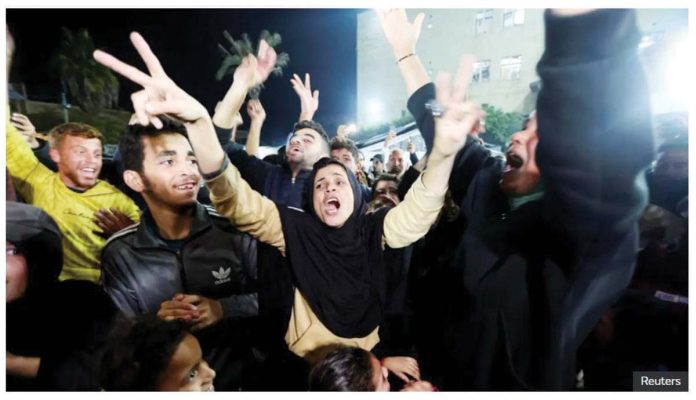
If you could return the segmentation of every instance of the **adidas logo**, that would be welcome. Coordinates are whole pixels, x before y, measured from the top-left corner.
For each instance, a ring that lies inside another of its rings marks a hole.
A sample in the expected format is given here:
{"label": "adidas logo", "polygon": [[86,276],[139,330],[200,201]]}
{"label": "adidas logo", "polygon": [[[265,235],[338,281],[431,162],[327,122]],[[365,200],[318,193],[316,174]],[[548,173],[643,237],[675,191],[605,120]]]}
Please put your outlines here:
{"label": "adidas logo", "polygon": [[231,268],[229,268],[225,269],[224,267],[220,267],[218,271],[211,271],[212,274],[216,280],[215,279],[215,284],[218,285],[223,284],[230,281]]}

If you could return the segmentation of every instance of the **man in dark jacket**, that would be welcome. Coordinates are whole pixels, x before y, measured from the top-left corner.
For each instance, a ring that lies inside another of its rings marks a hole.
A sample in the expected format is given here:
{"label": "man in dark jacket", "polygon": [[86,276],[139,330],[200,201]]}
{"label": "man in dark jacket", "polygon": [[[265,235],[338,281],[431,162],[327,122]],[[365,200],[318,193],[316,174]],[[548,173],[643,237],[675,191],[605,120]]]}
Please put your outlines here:
{"label": "man in dark jacket", "polygon": [[180,319],[189,323],[201,342],[207,359],[218,373],[215,383],[216,387],[230,390],[239,388],[241,377],[238,372],[224,373],[225,369],[244,357],[248,349],[246,341],[254,323],[252,318],[258,314],[256,287],[256,241],[250,236],[237,231],[226,219],[219,216],[214,210],[195,201],[201,177],[183,125],[168,121],[162,129],[131,124],[120,141],[120,148],[124,163],[124,182],[135,191],[141,193],[148,207],[140,223],[125,229],[115,235],[108,241],[102,254],[103,286],[119,308],[126,314],[156,313],[162,320]]}
{"label": "man in dark jacket", "polygon": [[[572,388],[575,374],[575,351],[605,310],[617,299],[629,282],[633,271],[638,241],[637,221],[646,202],[643,172],[652,159],[649,96],[636,48],[640,37],[632,10],[606,10],[589,12],[546,11],[546,49],[537,69],[543,84],[538,101],[538,113],[525,130],[514,135],[504,163],[472,139],[458,155],[450,180],[450,190],[468,226],[462,236],[450,239],[459,242],[453,265],[460,271],[462,286],[451,301],[459,303],[456,317],[462,322],[449,344],[456,363],[444,385],[448,389],[536,389],[555,390]],[[413,113],[427,144],[432,136],[434,116],[441,112],[433,101],[435,88],[424,79],[406,79],[410,95],[409,110]],[[419,35],[404,35],[404,29],[420,32],[421,15],[413,25],[388,13],[381,19],[401,71],[422,69],[411,45],[400,39]]]}

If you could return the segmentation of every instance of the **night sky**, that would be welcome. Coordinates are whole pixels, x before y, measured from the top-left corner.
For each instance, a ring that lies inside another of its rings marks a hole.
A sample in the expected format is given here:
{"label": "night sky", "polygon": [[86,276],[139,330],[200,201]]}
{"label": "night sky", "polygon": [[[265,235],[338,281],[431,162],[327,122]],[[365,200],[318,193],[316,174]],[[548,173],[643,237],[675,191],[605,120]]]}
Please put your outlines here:
{"label": "night sky", "polygon": [[[215,80],[215,74],[222,60],[217,43],[228,44],[221,33],[226,29],[236,40],[246,31],[254,41],[262,29],[280,33],[283,40],[277,51],[290,53],[290,62],[282,77],[270,76],[261,97],[267,116],[262,133],[262,144],[281,145],[299,114],[299,102],[289,82],[293,72],[303,76],[306,71],[312,75],[312,89],[320,90],[320,107],[315,119],[323,124],[329,134],[334,135],[337,125],[347,122],[354,122],[356,113],[356,15],[363,10],[347,9],[206,9],[199,10],[177,9],[156,10],[100,9],[45,9],[29,10],[7,9],[7,23],[15,38],[17,48],[11,74],[11,82],[25,82],[30,99],[58,102],[60,87],[58,78],[49,69],[47,63],[61,38],[61,27],[72,29],[87,28],[92,36],[97,47],[110,52],[122,60],[145,70],[128,37],[129,31],[138,30],[146,39],[170,76],[178,85],[202,102],[212,114],[215,105],[224,95],[232,81],[231,75],[220,81]],[[140,88],[120,77],[119,108],[131,111],[130,94]],[[244,129],[248,128],[248,116],[243,108]]]}

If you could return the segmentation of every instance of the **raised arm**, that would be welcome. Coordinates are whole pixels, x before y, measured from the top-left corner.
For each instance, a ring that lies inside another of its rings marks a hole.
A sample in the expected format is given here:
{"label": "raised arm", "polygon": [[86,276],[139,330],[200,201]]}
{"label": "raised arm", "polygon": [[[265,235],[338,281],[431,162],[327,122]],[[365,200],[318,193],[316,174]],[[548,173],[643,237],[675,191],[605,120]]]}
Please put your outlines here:
{"label": "raised arm", "polygon": [[250,89],[266,80],[276,62],[276,52],[266,42],[262,40],[259,46],[259,50],[257,56],[249,55],[245,57],[235,71],[233,77],[233,82],[218,107],[214,115],[212,120],[215,125],[221,128],[231,129],[234,123],[235,117],[240,110]]}
{"label": "raised arm", "polygon": [[418,14],[412,23],[408,21],[405,9],[387,9],[383,10],[375,10],[386,38],[392,50],[393,55],[403,79],[404,79],[409,97],[418,89],[431,81],[419,57],[416,53],[416,45],[419,38],[424,17],[423,13]]}
{"label": "raised arm", "polygon": [[637,180],[653,159],[653,148],[651,127],[650,96],[638,51],[640,35],[633,12],[624,10],[600,10],[590,13],[573,10],[546,11],[546,49],[537,67],[543,85],[537,103],[538,136],[537,159],[545,189],[545,198],[558,223],[572,228],[573,232],[585,236],[601,231],[609,224],[618,223],[625,224],[628,215],[637,216],[644,206],[644,192]]}
{"label": "raised arm", "polygon": [[[150,76],[106,53],[99,50],[95,51],[94,58],[102,64],[145,88],[132,95],[134,109],[140,123],[144,125],[152,124],[161,129],[162,123],[159,117],[165,114],[182,122],[186,127],[189,139],[197,157],[200,171],[209,180],[208,185],[211,192],[211,199],[220,212],[232,221],[238,229],[279,248],[284,252],[284,242],[278,211],[274,203],[252,190],[240,176],[236,168],[227,162],[222,148],[216,136],[212,121],[205,108],[196,100],[180,88],[167,76],[160,63],[140,34],[133,32],[131,36],[131,41],[147,66]],[[273,60],[269,68],[256,68],[259,82],[266,78],[273,67],[275,53],[263,40],[260,45],[259,60]],[[266,63],[255,63],[256,57],[250,56],[254,64],[259,66]]]}
{"label": "raised arm", "polygon": [[319,91],[317,90],[312,91],[309,73],[306,72],[304,84],[297,74],[293,74],[293,78],[291,80],[292,87],[298,96],[300,101],[301,109],[300,115],[298,121],[313,120],[314,115],[318,109],[319,103]]}
{"label": "raised arm", "polygon": [[258,157],[258,153],[260,142],[261,129],[266,117],[266,113],[259,99],[250,99],[247,103],[247,112],[250,118],[250,126],[246,142],[246,151],[248,155]]}
{"label": "raised arm", "polygon": [[8,115],[6,123],[6,162],[7,169],[12,177],[16,189],[26,201],[32,202],[34,198],[34,193],[46,186],[42,183],[53,175],[53,172],[40,162],[24,138],[11,123]]}
{"label": "raised arm", "polygon": [[384,237],[386,244],[393,248],[398,248],[406,246],[424,236],[436,219],[444,201],[444,195],[447,190],[449,178],[457,152],[464,147],[469,132],[479,121],[483,113],[477,104],[465,101],[467,87],[472,67],[472,58],[464,57],[461,62],[459,71],[453,85],[449,83],[451,78],[445,74],[439,74],[437,82],[437,102],[444,112],[435,120],[435,139],[433,149],[427,160],[427,166],[420,179],[415,182],[402,202],[386,214],[384,225]]}

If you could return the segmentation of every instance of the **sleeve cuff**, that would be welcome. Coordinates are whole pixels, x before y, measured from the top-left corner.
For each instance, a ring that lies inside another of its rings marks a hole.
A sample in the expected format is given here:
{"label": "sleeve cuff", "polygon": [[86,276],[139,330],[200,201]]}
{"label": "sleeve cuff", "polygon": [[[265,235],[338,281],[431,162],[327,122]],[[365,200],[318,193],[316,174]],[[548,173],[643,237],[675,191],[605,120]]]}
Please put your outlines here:
{"label": "sleeve cuff", "polygon": [[426,110],[425,105],[428,101],[435,98],[435,88],[433,83],[429,82],[418,89],[410,96],[407,103],[407,107],[410,113],[418,120],[420,115],[428,111]]}
{"label": "sleeve cuff", "polygon": [[229,158],[226,153],[225,155],[221,167],[217,170],[213,172],[209,173],[202,173],[201,171],[201,175],[205,181],[209,181],[214,179],[220,176],[226,170],[229,165],[230,161],[229,162]]}

